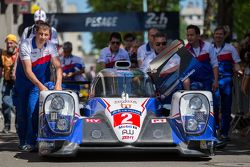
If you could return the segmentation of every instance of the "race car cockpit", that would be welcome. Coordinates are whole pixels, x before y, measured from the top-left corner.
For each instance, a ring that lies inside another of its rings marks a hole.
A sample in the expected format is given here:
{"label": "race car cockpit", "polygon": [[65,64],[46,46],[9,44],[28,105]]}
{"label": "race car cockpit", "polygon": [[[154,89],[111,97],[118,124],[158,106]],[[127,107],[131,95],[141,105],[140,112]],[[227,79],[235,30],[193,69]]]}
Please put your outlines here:
{"label": "race car cockpit", "polygon": [[100,72],[93,83],[94,83],[91,88],[90,96],[93,97],[108,97],[112,98],[116,97],[120,97],[125,94],[126,94],[130,97],[134,97],[138,98],[143,97],[154,97],[155,95],[155,88],[150,77],[146,74],[136,69],[130,70],[125,68],[121,69],[117,65],[115,69],[106,69]]}

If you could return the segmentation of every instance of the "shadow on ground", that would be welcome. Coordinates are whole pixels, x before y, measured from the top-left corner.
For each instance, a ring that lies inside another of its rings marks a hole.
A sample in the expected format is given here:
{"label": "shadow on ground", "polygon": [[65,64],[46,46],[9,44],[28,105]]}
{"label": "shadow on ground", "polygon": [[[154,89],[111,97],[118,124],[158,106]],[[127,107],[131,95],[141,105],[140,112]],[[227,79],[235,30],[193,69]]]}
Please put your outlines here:
{"label": "shadow on ground", "polygon": [[[65,158],[59,157],[48,157],[50,158],[39,157],[38,153],[20,152],[17,147],[18,145],[18,139],[16,133],[12,133],[7,135],[5,134],[0,134],[0,152],[4,151],[15,152],[17,153],[14,156],[15,158],[28,160],[28,162],[63,162],[61,163],[70,162],[125,162],[148,161],[208,161],[212,159],[212,157],[202,158],[192,158],[182,157],[176,153],[152,152],[143,152],[143,154],[140,152],[133,153],[133,152],[126,153],[120,152],[80,152],[74,157],[69,157]],[[220,150],[216,150],[216,155],[250,155],[250,136],[245,138],[241,138],[236,135],[232,137],[232,141],[228,144],[226,148]]]}

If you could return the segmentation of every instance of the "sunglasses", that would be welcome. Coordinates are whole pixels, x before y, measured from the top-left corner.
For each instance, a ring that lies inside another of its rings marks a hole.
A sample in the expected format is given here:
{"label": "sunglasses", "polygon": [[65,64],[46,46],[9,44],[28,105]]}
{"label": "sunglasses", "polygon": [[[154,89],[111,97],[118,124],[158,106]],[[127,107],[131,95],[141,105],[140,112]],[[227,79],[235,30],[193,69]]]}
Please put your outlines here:
{"label": "sunglasses", "polygon": [[115,45],[120,45],[120,42],[118,41],[111,41],[111,42],[112,45],[117,44]]}
{"label": "sunglasses", "polygon": [[166,46],[167,42],[156,42],[155,45],[158,46],[163,45],[161,46]]}

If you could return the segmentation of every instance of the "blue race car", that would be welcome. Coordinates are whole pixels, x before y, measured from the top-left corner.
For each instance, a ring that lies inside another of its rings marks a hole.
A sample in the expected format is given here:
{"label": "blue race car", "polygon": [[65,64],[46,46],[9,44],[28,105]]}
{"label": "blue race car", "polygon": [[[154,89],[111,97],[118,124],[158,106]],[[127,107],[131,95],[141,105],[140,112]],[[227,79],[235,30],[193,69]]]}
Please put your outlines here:
{"label": "blue race car", "polygon": [[[214,131],[213,101],[211,92],[205,91],[186,91],[174,89],[170,86],[167,92],[172,92],[172,99],[170,104],[163,104],[157,93],[155,82],[152,77],[138,69],[129,69],[129,62],[117,62],[115,68],[105,69],[99,72],[94,81],[92,82],[87,102],[80,102],[77,94],[73,91],[68,90],[60,91],[43,91],[40,95],[39,132],[38,140],[39,146],[39,155],[44,156],[72,156],[81,150],[103,151],[107,150],[132,151],[177,151],[184,156],[196,156],[201,157],[213,154],[216,139]],[[179,77],[169,77],[172,83],[177,83],[172,79]],[[169,69],[174,69],[172,64]]]}

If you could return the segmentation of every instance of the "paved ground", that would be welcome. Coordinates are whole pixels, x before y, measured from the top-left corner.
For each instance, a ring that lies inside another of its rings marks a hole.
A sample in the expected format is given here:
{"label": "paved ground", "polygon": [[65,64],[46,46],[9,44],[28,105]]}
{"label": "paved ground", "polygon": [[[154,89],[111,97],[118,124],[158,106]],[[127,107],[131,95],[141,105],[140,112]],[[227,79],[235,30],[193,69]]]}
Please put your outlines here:
{"label": "paved ground", "polygon": [[[250,155],[250,132],[247,137],[242,137],[240,134],[234,131],[231,136],[231,140],[225,149],[217,150],[216,149],[216,154],[223,155],[239,155],[241,154]],[[11,133],[8,134],[0,133],[0,152],[3,151],[19,151],[17,150],[18,142],[18,138],[15,132],[14,124],[12,123],[11,129]],[[0,129],[2,129],[2,125],[3,123],[1,119],[0,120]]]}

